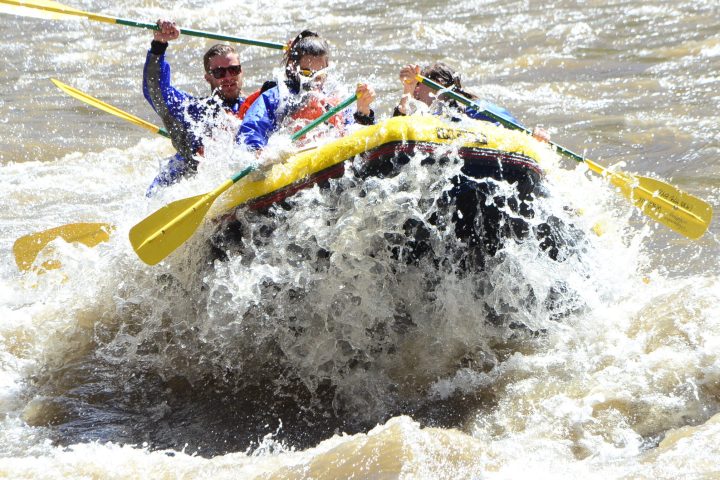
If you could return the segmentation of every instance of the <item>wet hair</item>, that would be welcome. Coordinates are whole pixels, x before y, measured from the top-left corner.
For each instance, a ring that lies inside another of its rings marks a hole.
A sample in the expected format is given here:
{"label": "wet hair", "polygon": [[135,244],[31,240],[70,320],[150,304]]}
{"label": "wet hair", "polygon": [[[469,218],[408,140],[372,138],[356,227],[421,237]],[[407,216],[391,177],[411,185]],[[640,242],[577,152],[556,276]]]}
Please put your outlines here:
{"label": "wet hair", "polygon": [[421,75],[430,79],[453,91],[458,94],[463,96],[471,100],[476,100],[477,96],[464,90],[462,86],[460,74],[456,72],[453,68],[446,64],[441,62],[422,68]]}
{"label": "wet hair", "polygon": [[209,67],[211,59],[217,56],[223,56],[233,54],[237,54],[237,50],[233,46],[225,44],[215,44],[204,54],[203,61],[205,72],[209,72]]}
{"label": "wet hair", "polygon": [[294,83],[300,83],[295,69],[303,56],[325,57],[330,58],[330,48],[328,42],[316,33],[309,30],[304,30],[298,34],[290,44],[284,55],[285,70],[287,79]]}

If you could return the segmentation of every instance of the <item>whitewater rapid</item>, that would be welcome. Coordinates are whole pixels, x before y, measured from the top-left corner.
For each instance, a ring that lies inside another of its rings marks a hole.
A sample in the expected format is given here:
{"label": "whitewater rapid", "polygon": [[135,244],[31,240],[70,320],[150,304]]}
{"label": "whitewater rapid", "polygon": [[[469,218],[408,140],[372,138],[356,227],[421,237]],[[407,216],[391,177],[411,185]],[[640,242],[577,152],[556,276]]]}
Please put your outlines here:
{"label": "whitewater rapid", "polygon": [[[581,165],[545,153],[549,194],[538,206],[583,233],[562,262],[550,260],[533,242],[512,243],[481,272],[467,274],[448,264],[398,262],[387,246],[408,219],[427,222],[454,166],[420,167],[418,158],[391,180],[360,180],[350,170],[328,188],[305,190],[268,216],[242,211],[238,218],[252,239],[225,260],[216,260],[207,242],[214,232],[210,223],[167,260],[154,268],[138,261],[126,234],[139,220],[171,201],[210,191],[242,167],[244,158],[212,154],[196,176],[149,200],[143,194],[164,159],[173,153],[170,143],[61,96],[46,79],[51,75],[155,122],[139,91],[140,73],[150,34],[106,25],[41,21],[2,15],[0,49],[7,61],[0,100],[0,412],[0,476],[11,478],[523,478],[712,478],[718,474],[720,391],[720,271],[717,221],[697,243],[671,233],[629,208],[625,199]],[[232,33],[241,17],[245,36],[277,41],[312,23],[338,47],[337,74],[345,84],[370,79],[379,91],[378,114],[388,115],[398,97],[397,68],[410,61],[446,61],[463,70],[468,87],[519,115],[529,125],[542,122],[559,142],[608,166],[659,177],[719,206],[718,63],[720,58],[717,4],[708,2],[602,4],[557,1],[541,8],[531,2],[462,2],[455,4],[280,4],[273,10],[259,4],[181,2],[173,10],[180,24]],[[11,245],[21,235],[80,221],[112,223],[116,228],[109,241],[92,248],[57,243],[51,256],[62,259],[62,270],[22,273],[15,266]],[[196,60],[209,45],[194,38],[173,46],[171,61],[176,83],[197,93],[204,92]],[[151,20],[168,12],[160,3],[74,2],[72,6]],[[253,86],[279,66],[279,59],[259,49],[246,49],[243,57]],[[435,252],[455,253],[458,246],[447,231],[429,229]]]}

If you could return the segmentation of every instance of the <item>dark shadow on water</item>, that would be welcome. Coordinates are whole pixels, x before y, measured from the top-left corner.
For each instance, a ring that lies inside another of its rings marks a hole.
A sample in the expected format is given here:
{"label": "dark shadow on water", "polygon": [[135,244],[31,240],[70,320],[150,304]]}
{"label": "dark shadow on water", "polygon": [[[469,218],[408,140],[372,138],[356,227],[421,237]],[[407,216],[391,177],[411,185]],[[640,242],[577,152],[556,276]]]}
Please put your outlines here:
{"label": "dark shadow on water", "polygon": [[[65,390],[61,393],[43,392],[45,399],[41,410],[32,423],[49,427],[54,444],[62,446],[94,441],[145,446],[153,450],[173,450],[210,457],[227,453],[256,449],[266,435],[271,434],[275,441],[296,449],[307,449],[338,433],[352,434],[366,431],[396,415],[407,414],[424,425],[449,428],[462,426],[468,414],[489,401],[478,397],[453,399],[449,401],[400,406],[372,422],[358,422],[348,413],[335,412],[331,405],[333,394],[331,388],[322,388],[312,396],[299,384],[286,385],[280,390],[271,385],[236,386],[210,382],[192,387],[185,379],[179,377],[166,381],[153,374],[132,375],[124,384],[111,384],[107,376],[116,368],[92,362],[64,370],[64,378],[54,377],[52,391]],[[59,384],[81,380],[85,382],[71,388],[63,389]],[[47,390],[50,384],[40,389]]]}
{"label": "dark shadow on water", "polygon": [[[274,441],[296,449],[307,449],[338,433],[353,434],[366,431],[394,416],[406,413],[425,426],[460,428],[469,414],[492,402],[490,398],[471,397],[425,402],[421,405],[399,405],[372,421],[358,421],[352,412],[335,412],[332,406],[333,390],[325,385],[312,395],[298,382],[286,382],[281,390],[268,383],[261,385],[232,385],[228,382],[218,384],[211,381],[194,387],[181,377],[166,380],[149,373],[131,375],[124,384],[113,384],[112,373],[118,371],[116,366],[103,365],[94,360],[67,367],[34,392],[44,398],[41,407],[29,421],[32,425],[49,427],[54,444],[61,446],[94,441],[144,446],[152,450],[175,450],[207,457],[233,452],[255,450],[266,435],[271,434]],[[68,388],[69,382],[77,385]]]}

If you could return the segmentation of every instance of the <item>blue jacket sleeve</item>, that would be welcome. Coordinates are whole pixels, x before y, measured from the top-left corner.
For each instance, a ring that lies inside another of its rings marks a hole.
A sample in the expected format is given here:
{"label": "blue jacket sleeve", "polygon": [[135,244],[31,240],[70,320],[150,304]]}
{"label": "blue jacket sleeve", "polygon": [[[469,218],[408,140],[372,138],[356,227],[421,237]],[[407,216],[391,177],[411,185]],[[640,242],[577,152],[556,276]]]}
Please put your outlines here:
{"label": "blue jacket sleeve", "polygon": [[277,128],[276,114],[279,101],[279,91],[276,86],[264,92],[252,105],[247,112],[244,118],[239,131],[236,137],[236,142],[245,145],[249,148],[255,150],[262,149],[268,142],[269,137]]}
{"label": "blue jacket sleeve", "polygon": [[466,114],[471,118],[478,120],[486,121],[500,125],[501,123],[489,116],[483,113],[484,111],[488,111],[500,117],[510,121],[518,125],[522,126],[518,119],[511,114],[508,110],[504,108],[487,101],[480,100],[475,103],[478,103],[478,107],[468,107],[466,110]]}
{"label": "blue jacket sleeve", "polygon": [[152,50],[148,52],[143,72],[143,94],[154,110],[159,114],[161,118],[165,119],[169,116],[180,122],[185,122],[185,105],[189,96],[171,85],[171,74],[170,65],[166,62],[164,53],[159,55],[154,54]]}

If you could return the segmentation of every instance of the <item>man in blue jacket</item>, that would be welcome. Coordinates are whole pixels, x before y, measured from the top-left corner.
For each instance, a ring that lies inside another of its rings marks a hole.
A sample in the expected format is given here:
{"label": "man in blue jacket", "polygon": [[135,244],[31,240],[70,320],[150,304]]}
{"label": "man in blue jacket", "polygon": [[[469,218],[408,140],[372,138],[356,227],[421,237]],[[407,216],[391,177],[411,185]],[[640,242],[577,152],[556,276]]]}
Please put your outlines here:
{"label": "man in blue jacket", "polygon": [[164,57],[169,41],[179,38],[180,30],[173,21],[165,20],[157,20],[159,30],[154,33],[154,38],[147,56],[143,74],[143,92],[146,99],[161,118],[166,129],[170,134],[173,145],[177,151],[153,182],[148,191],[148,196],[152,195],[157,188],[175,183],[184,177],[192,175],[197,171],[198,160],[203,154],[204,140],[212,135],[212,131],[232,117],[237,117],[245,97],[242,90],[243,80],[242,68],[237,51],[232,46],[221,44],[211,47],[204,56],[205,79],[210,86],[211,94],[202,98],[194,97],[174,87],[171,83],[170,66]]}

